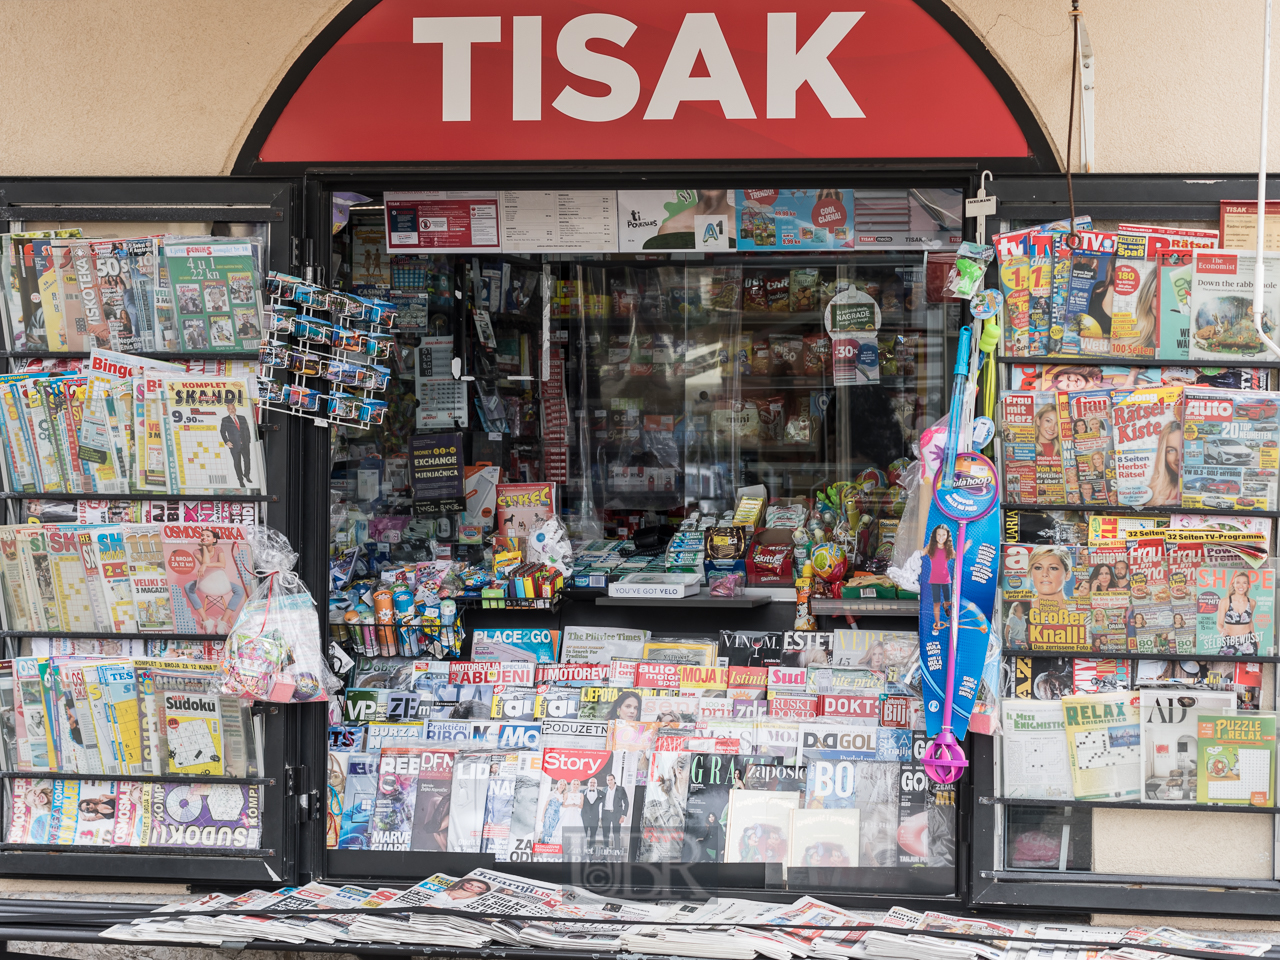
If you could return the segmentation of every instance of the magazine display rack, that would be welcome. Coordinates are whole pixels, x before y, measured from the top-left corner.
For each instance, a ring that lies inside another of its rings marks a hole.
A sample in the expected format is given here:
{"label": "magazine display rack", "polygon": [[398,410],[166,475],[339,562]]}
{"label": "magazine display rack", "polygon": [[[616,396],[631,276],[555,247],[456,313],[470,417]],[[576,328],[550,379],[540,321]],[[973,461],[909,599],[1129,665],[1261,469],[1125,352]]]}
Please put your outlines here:
{"label": "magazine display rack", "polygon": [[[1276,817],[1274,740],[1268,739],[1276,698],[1274,598],[1275,472],[1270,463],[1278,364],[1258,344],[1229,346],[1225,326],[1202,337],[1209,285],[1196,286],[1196,263],[1247,259],[1217,249],[1208,221],[1217,221],[1219,197],[1187,196],[1178,229],[1129,226],[1145,216],[1142,182],[1115,193],[1114,178],[1091,178],[1078,208],[1121,224],[1083,237],[1101,243],[1097,283],[1120,276],[1110,307],[1110,332],[1076,323],[1074,346],[1037,329],[1036,311],[1100,312],[1084,293],[1085,270],[1071,272],[1072,254],[1045,243],[1005,244],[1007,258],[1027,253],[1067,262],[1061,296],[1052,278],[1010,317],[1013,323],[1000,349],[999,450],[1007,546],[1015,562],[1002,573],[1001,631],[1005,706],[1002,736],[976,742],[973,903],[1232,914],[1255,909],[1258,895],[1280,893],[1279,874],[1230,876],[1235,866],[1223,863],[1217,876],[1190,876],[1162,858],[1150,875],[1135,875],[1094,840],[1095,818],[1104,817],[1105,837],[1155,837],[1208,817],[1227,835]],[[996,184],[1002,206],[1006,234],[1030,225],[1061,185],[1033,192],[1017,179]],[[1036,561],[1064,568],[1061,587],[1022,568],[1044,546]],[[1152,340],[1135,335],[1140,310],[1156,318]],[[1016,306],[1025,303],[1011,270],[1000,271]],[[1045,748],[1061,751],[1058,767],[1042,766]],[[1230,726],[1251,740],[1219,739]],[[1178,454],[1169,454],[1161,439],[1172,433]]]}
{"label": "magazine display rack", "polygon": [[[291,185],[147,181],[101,184],[28,181],[7,192],[8,200],[39,220],[42,204],[57,207],[56,220],[92,207],[92,220],[54,235],[32,230],[23,239],[48,245],[37,251],[9,241],[25,224],[6,220],[4,288],[48,280],[41,296],[5,300],[6,402],[18,384],[40,388],[54,441],[35,471],[20,461],[23,442],[14,402],[7,403],[5,479],[6,537],[45,537],[7,555],[4,625],[5,695],[4,843],[0,843],[0,874],[135,877],[235,884],[278,882],[296,870],[297,797],[306,777],[292,756],[300,708],[250,704],[218,696],[210,677],[220,647],[251,582],[252,562],[237,544],[245,523],[269,522],[288,531],[289,502],[267,513],[289,486],[287,448],[296,441],[280,423],[262,423],[271,441],[261,442],[248,399],[262,329],[261,275],[270,266],[289,269]],[[192,196],[206,197],[212,222],[233,207],[241,224],[205,224],[202,232],[239,230],[243,239],[208,237],[181,247],[162,239],[93,241],[120,231],[110,220],[189,222]],[[102,456],[95,466],[74,445],[90,433],[66,417],[71,408],[103,416]],[[128,564],[141,571],[145,553],[157,576],[155,588],[140,605]],[[137,432],[116,404],[131,400],[137,386]],[[52,384],[66,384],[87,392],[69,404]],[[22,577],[24,559],[51,574]],[[164,378],[186,377],[164,393]]]}

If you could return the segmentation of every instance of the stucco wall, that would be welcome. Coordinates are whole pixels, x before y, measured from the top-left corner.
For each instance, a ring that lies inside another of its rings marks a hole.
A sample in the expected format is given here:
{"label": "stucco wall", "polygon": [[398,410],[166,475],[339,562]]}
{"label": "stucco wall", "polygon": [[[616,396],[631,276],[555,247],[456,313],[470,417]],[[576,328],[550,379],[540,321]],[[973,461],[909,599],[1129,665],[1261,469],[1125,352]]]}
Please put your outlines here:
{"label": "stucco wall", "polygon": [[[250,127],[285,71],[316,33],[343,7],[345,0],[164,0],[144,4],[123,0],[6,0],[0,25],[0,62],[5,63],[5,107],[0,110],[0,176],[167,175],[219,175],[228,173]],[[1256,168],[1263,0],[1082,0],[1086,23],[1097,54],[1097,171],[1102,172],[1247,172]],[[1066,0],[947,0],[964,16],[1015,78],[1062,153],[1066,138],[1071,41]],[[1280,89],[1272,103],[1270,166],[1280,171]],[[407,90],[387,77],[382,96],[404,96]],[[379,78],[363,78],[376,90]]]}

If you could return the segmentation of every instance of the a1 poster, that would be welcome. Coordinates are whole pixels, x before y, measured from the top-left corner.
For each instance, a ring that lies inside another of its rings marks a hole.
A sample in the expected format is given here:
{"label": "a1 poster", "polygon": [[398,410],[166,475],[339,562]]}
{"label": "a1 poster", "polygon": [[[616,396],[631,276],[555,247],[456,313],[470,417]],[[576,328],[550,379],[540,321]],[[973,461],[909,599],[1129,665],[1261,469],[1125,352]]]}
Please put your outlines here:
{"label": "a1 poster", "polygon": [[853,195],[852,188],[834,189],[823,188],[790,190],[760,189],[740,190],[736,192],[736,209],[738,220],[738,250],[801,250],[850,248],[854,246]]}
{"label": "a1 poster", "polygon": [[725,190],[679,190],[639,190],[618,192],[618,245],[621,252],[676,249],[731,250],[737,247],[737,220],[734,191]]}
{"label": "a1 poster", "polygon": [[500,250],[498,199],[496,192],[448,191],[424,191],[420,192],[389,192],[384,195],[388,252],[393,253],[479,252]]}

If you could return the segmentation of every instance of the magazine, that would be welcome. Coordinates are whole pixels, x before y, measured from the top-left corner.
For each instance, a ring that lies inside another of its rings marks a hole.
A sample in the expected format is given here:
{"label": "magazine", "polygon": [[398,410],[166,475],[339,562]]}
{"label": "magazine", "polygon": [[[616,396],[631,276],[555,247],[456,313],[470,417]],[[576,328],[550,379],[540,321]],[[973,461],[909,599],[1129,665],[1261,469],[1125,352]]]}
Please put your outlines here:
{"label": "magazine", "polygon": [[[1115,294],[1115,234],[1086,230],[1077,232],[1082,245],[1070,255],[1070,268],[1066,304],[1066,321],[1063,338],[1063,354],[1078,353],[1085,355],[1106,355],[1111,352],[1112,322]],[[1079,350],[1070,349],[1070,337],[1079,334]]]}
{"label": "magazine", "polygon": [[1115,492],[1114,452],[1112,442],[1111,403],[1111,390],[1074,393],[1058,392],[1059,426],[1062,437],[1070,437],[1072,456],[1071,463],[1074,467],[1079,500],[1074,500],[1068,495],[1068,502],[1092,506],[1105,506],[1110,503]]}
{"label": "magazine", "polygon": [[1147,802],[1170,803],[1195,803],[1197,794],[1198,748],[1198,725],[1201,717],[1214,713],[1229,714],[1235,712],[1237,698],[1233,690],[1225,692],[1145,689],[1140,691],[1140,707],[1144,786],[1142,799]]}
{"label": "magazine", "polygon": [[555,482],[543,483],[509,483],[497,485],[496,511],[494,529],[500,535],[511,537],[530,537],[542,522],[556,515],[557,511]]}
{"label": "magazine", "polygon": [[1279,460],[1275,448],[1266,445],[1276,442],[1280,424],[1276,417],[1280,410],[1273,396],[1263,393],[1218,390],[1201,387],[1188,387],[1184,392],[1184,462],[1181,504],[1191,512],[1222,509],[1229,510],[1275,509]]}
{"label": "magazine", "polygon": [[590,663],[607,664],[614,658],[639,659],[644,643],[650,638],[650,631],[629,628],[566,626],[563,634],[561,658],[562,663]]}
{"label": "magazine", "polygon": [[1160,357],[1175,360],[1185,360],[1189,358],[1190,342],[1190,306],[1193,283],[1194,250],[1167,250],[1158,253],[1157,266],[1159,279]]}
{"label": "magazine", "polygon": [[420,752],[416,799],[414,804],[410,849],[440,852],[447,850],[447,840],[455,750],[428,748]]}
{"label": "magazine", "polygon": [[369,832],[370,850],[411,850],[414,805],[418,794],[418,781],[423,749],[415,747],[389,747],[381,750],[378,763],[378,783],[373,805]]}
{"label": "magazine", "polygon": [[1014,699],[1002,701],[1003,764],[1002,769],[1004,779],[1003,796],[1013,798],[1050,799],[1074,799],[1073,786],[1068,758],[1063,706],[1061,701]]}
{"label": "magazine", "polygon": [[1274,714],[1252,714],[1234,717],[1203,715],[1198,718],[1197,735],[1198,778],[1196,799],[1198,803],[1270,807],[1274,805],[1276,719]]}
{"label": "magazine", "polygon": [[1036,395],[1029,391],[1006,392],[1001,398],[1001,457],[1004,470],[1002,493],[1005,501],[1010,503],[1037,504],[1037,477],[1036,472],[1037,454]]}
{"label": "magazine", "polygon": [[350,753],[348,757],[341,827],[337,847],[341,849],[370,849],[369,827],[378,781],[378,753]]}
{"label": "magazine", "polygon": [[858,867],[858,845],[851,839],[860,836],[860,812],[856,809],[803,809],[789,808],[790,821],[787,844],[788,848],[787,864],[791,867]]}
{"label": "magazine", "polygon": [[[1190,314],[1190,334],[1189,359],[1194,361],[1266,357],[1268,353],[1256,331],[1253,313],[1256,258],[1253,252],[1198,250],[1194,253]],[[1277,287],[1277,274],[1280,264],[1275,257],[1264,257],[1264,313],[1262,321],[1264,331],[1274,339],[1277,318],[1280,314],[1280,291]]]}
{"label": "magazine", "polygon": [[690,768],[694,757],[706,755],[675,751],[654,751],[651,756],[646,785],[645,806],[642,816],[637,861],[642,862],[678,862],[682,859],[690,779]]}
{"label": "magazine", "polygon": [[1114,432],[1117,499],[1122,506],[1180,506],[1183,441],[1182,430],[1182,387],[1141,388],[1114,399],[1112,410]]}
{"label": "magazine", "polygon": [[258,494],[265,489],[261,445],[257,435],[256,419],[250,404],[250,393],[246,380],[228,377],[186,378],[173,377],[162,380],[162,406],[168,462],[168,492],[188,494]]}
{"label": "magazine", "polygon": [[541,767],[542,779],[538,802],[537,835],[532,847],[535,861],[562,862],[604,861],[625,862],[631,858],[630,843],[638,755],[624,751],[548,748],[543,751]]}
{"label": "magazine", "polygon": [[1197,607],[1196,653],[1210,655],[1270,655],[1274,652],[1275,560],[1267,560],[1259,569],[1202,565],[1196,569],[1194,593]]}
{"label": "magazine", "polygon": [[1064,715],[1069,763],[1075,800],[1130,800],[1140,798],[1141,759],[1139,693],[1121,691],[1094,695],[1064,697],[1061,702]]}
{"label": "magazine", "polygon": [[488,784],[495,754],[458,751],[454,761],[447,844],[449,852],[480,853],[483,841]]}
{"label": "magazine", "polygon": [[256,351],[261,343],[262,316],[261,279],[253,244],[212,239],[196,243],[164,243],[161,251],[183,351]]}

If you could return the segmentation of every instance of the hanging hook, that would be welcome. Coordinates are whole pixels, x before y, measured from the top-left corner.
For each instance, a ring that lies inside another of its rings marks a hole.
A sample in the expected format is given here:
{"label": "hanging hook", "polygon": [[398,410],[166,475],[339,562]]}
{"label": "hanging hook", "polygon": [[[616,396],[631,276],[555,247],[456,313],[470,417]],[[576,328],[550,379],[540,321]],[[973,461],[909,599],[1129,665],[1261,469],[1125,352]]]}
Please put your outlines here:
{"label": "hanging hook", "polygon": [[1079,0],[1072,0],[1072,8],[1070,14],[1073,36],[1073,41],[1068,134],[1065,162],[1069,207],[1069,232],[1065,241],[1069,249],[1075,250],[1080,248],[1082,239],[1077,232],[1072,179],[1072,142],[1074,126],[1079,40],[1079,18],[1081,14],[1079,7]]}

